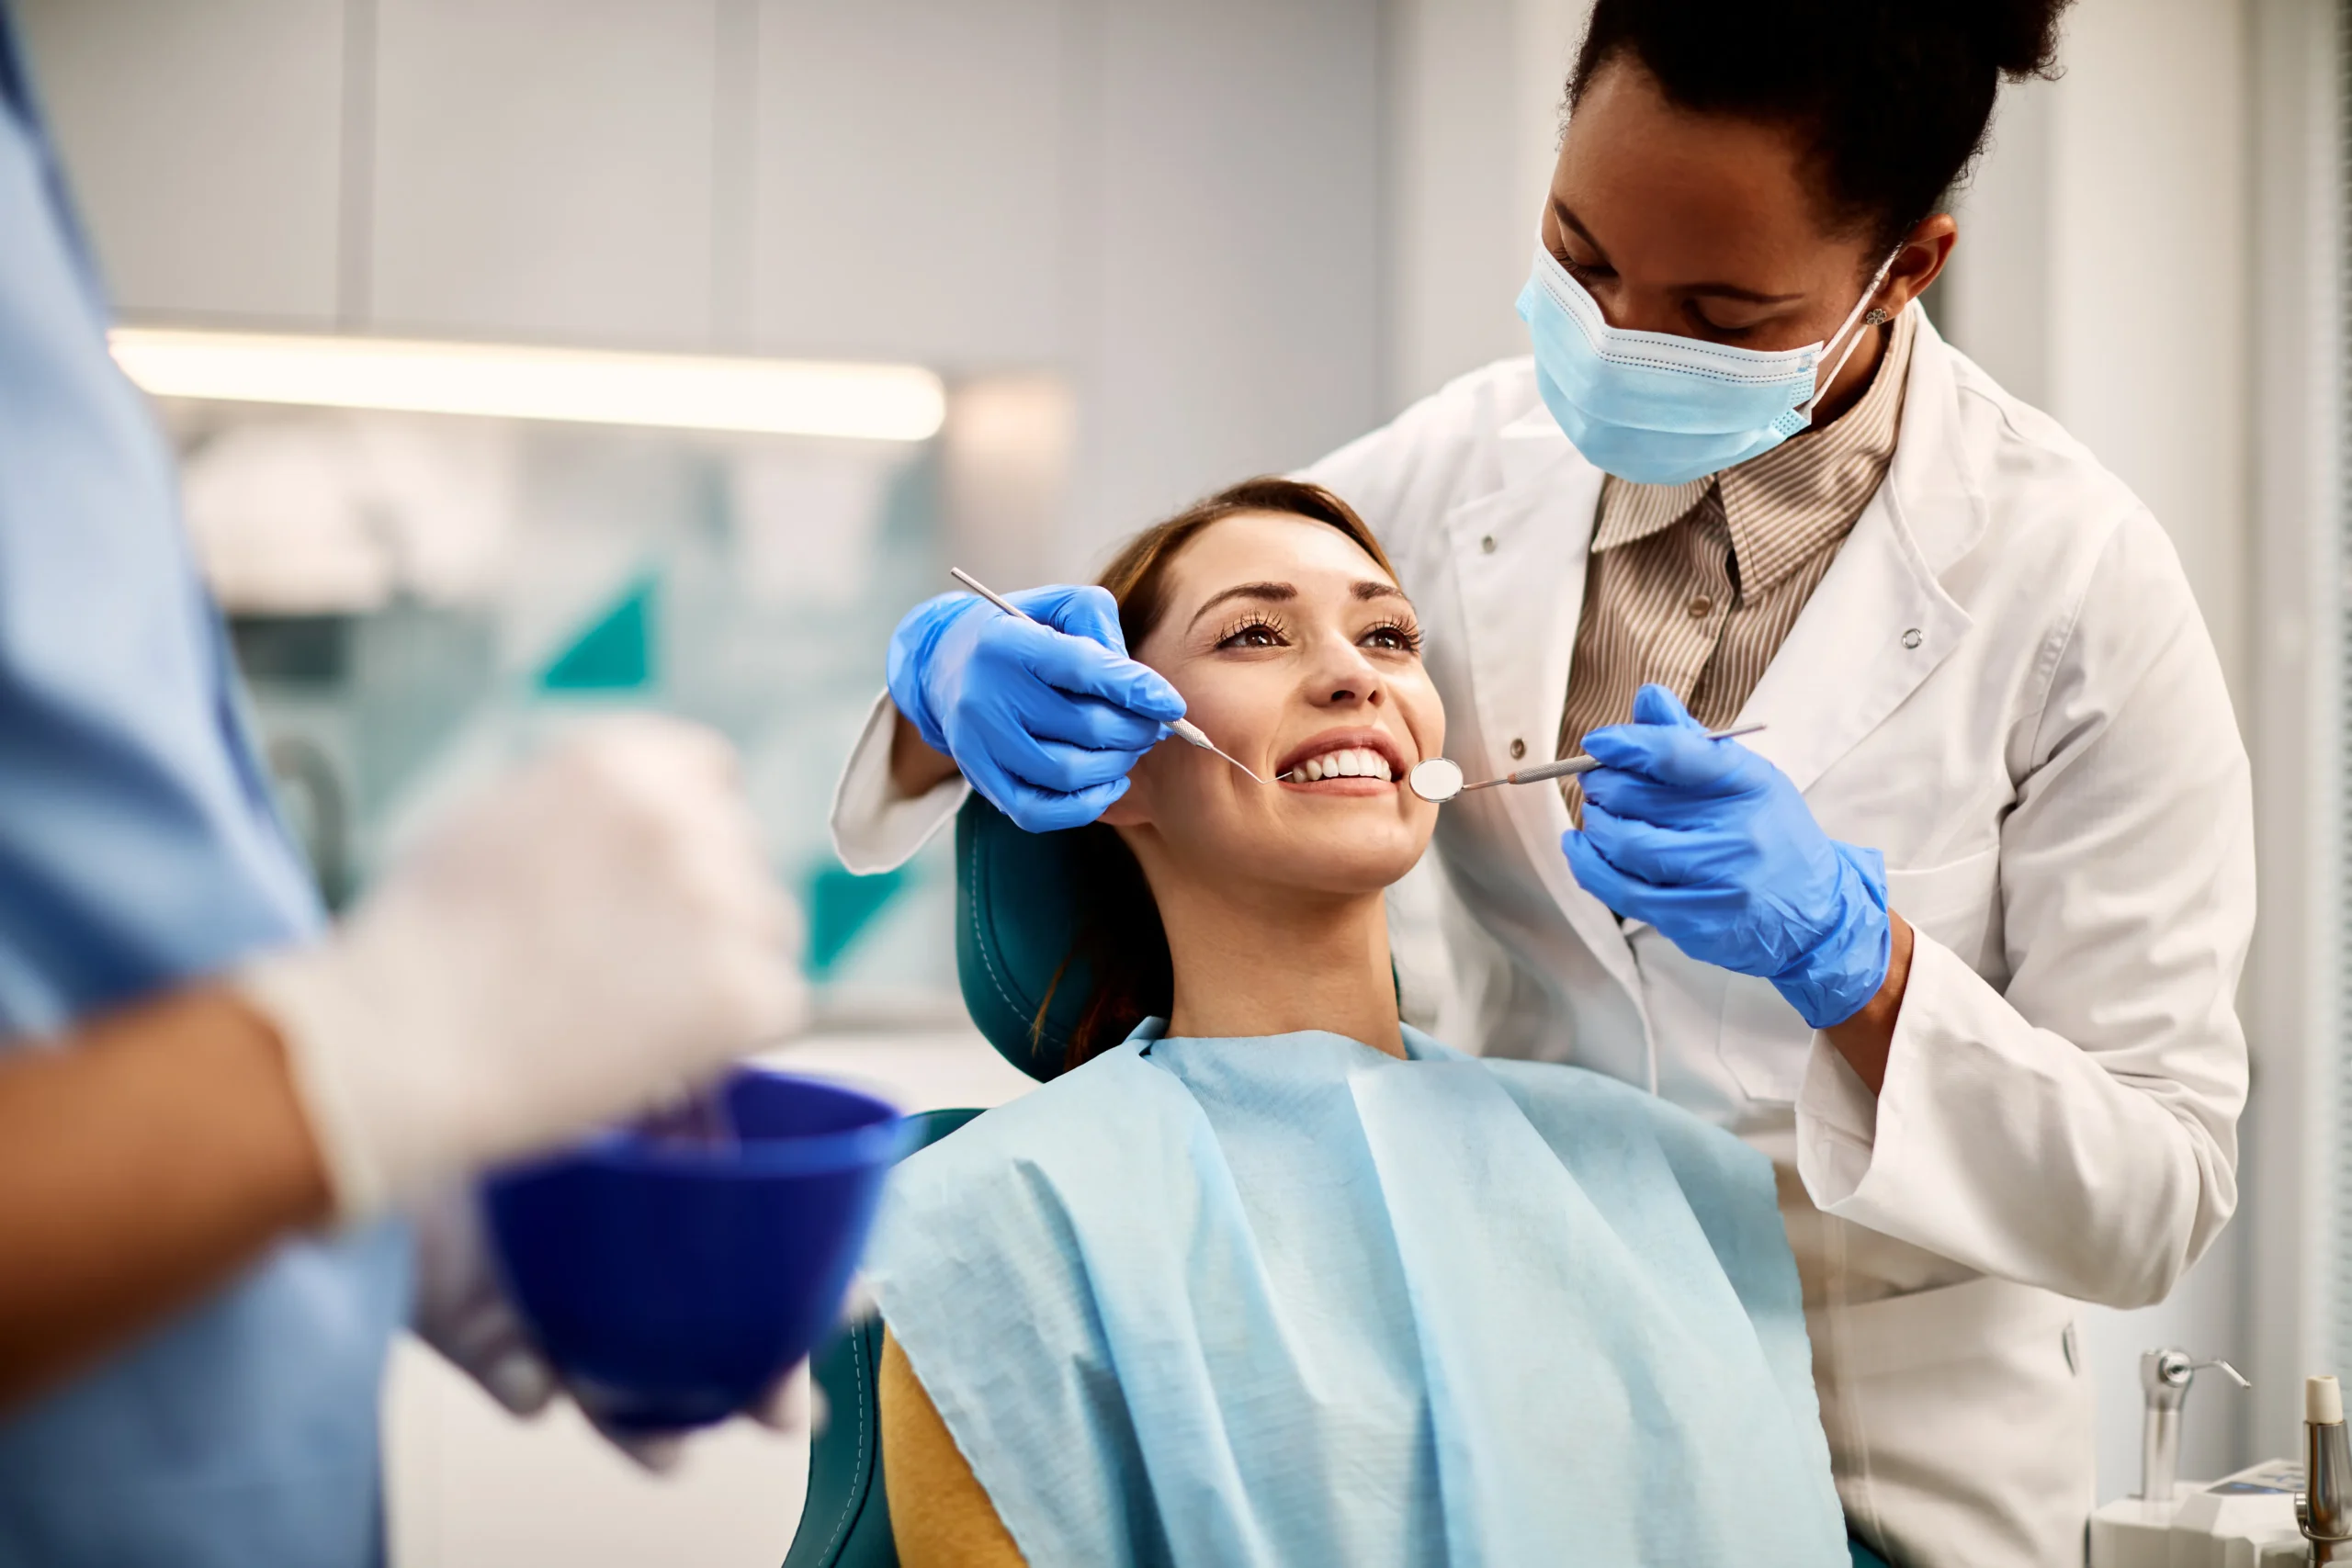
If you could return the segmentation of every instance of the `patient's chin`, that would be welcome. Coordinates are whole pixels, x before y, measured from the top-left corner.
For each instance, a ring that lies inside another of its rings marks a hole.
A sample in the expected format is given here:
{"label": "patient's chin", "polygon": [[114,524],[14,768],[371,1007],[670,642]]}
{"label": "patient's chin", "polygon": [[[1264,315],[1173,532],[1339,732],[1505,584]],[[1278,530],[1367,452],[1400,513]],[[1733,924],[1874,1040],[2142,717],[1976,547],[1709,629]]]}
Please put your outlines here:
{"label": "patient's chin", "polygon": [[1264,880],[1316,892],[1344,895],[1376,894],[1403,878],[1419,860],[1430,837],[1427,829],[1394,820],[1381,823],[1322,825],[1235,847],[1234,859],[1253,865]]}

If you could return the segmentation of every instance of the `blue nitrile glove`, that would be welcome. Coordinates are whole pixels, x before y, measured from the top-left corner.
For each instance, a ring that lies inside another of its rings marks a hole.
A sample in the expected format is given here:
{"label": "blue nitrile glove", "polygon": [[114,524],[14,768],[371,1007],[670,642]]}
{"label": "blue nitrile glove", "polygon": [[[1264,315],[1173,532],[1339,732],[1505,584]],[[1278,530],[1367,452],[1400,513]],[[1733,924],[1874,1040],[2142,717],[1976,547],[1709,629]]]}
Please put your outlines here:
{"label": "blue nitrile glove", "polygon": [[1015,619],[971,593],[946,593],[915,607],[900,621],[888,649],[888,685],[893,703],[930,746],[953,758],[967,780],[1020,827],[1035,833],[1091,823],[1129,788],[1128,773],[1141,756],[1169,734],[1165,723],[1182,716],[1186,705],[1164,677],[1127,657],[1114,600],[1100,587],[1048,586],[1007,596],[1044,626]]}
{"label": "blue nitrile glove", "polygon": [[1635,696],[1633,723],[1599,728],[1585,736],[1584,749],[1604,765],[1584,776],[1584,827],[1563,835],[1563,847],[1577,882],[1619,915],[1646,920],[1693,958],[1771,982],[1810,1025],[1823,1029],[1853,1016],[1877,994],[1887,974],[1891,937],[1881,852],[1832,840],[1823,832],[1794,784],[1773,764],[1733,740],[1712,740],[1669,690],[1645,684]]}

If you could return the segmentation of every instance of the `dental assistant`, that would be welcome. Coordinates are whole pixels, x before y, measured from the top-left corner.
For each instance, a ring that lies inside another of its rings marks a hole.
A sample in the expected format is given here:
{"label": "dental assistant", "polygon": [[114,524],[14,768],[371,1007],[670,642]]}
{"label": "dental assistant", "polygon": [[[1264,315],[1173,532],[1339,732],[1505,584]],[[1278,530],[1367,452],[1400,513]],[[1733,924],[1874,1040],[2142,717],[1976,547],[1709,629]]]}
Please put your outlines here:
{"label": "dental assistant", "polygon": [[[1397,947],[1407,1014],[1436,998],[1441,1033],[1493,1055],[1572,1061],[1656,1089],[1770,1154],[1806,1295],[1815,1376],[1849,1525],[1901,1568],[2080,1564],[2093,1483],[2092,1399],[2073,1329],[2077,1301],[2129,1307],[2162,1300],[2231,1216],[2247,1063],[2233,1000],[2254,916],[2249,773],[2211,645],[2162,526],[2090,453],[1942,341],[1916,303],[1956,243],[1942,198],[1982,143],[1999,81],[2052,66],[2059,0],[1840,0],[1767,8],[1719,0],[1599,0],[1567,87],[1571,107],[1521,306],[1534,353],[1464,377],[1308,471],[1372,522],[1419,611],[1455,756],[1474,779],[1583,747],[1605,763],[1575,793],[1501,788],[1445,807],[1432,855],[1442,950]],[[1036,830],[1097,817],[1181,705],[1123,650],[1106,606],[1078,590],[1044,590],[1027,606],[1060,634],[943,599],[911,613],[892,647],[888,695],[842,782],[835,834],[854,869],[889,864],[950,814],[967,781]],[[1768,725],[1746,745],[1695,743],[1696,726]]]}
{"label": "dental assistant", "polygon": [[[801,1002],[787,948],[791,914],[771,880],[727,750],[714,736],[650,717],[616,722],[499,786],[445,823],[339,927],[328,928],[242,718],[227,647],[178,524],[174,467],[148,407],[107,355],[105,309],[0,7],[0,1568],[365,1568],[385,1555],[378,1403],[390,1334],[408,1321],[516,1409],[550,1397],[548,1375],[521,1344],[458,1202],[426,1202],[483,1164],[540,1147],[707,1072],[792,1021]],[[413,1228],[397,1216],[421,1205],[458,1220]]]}

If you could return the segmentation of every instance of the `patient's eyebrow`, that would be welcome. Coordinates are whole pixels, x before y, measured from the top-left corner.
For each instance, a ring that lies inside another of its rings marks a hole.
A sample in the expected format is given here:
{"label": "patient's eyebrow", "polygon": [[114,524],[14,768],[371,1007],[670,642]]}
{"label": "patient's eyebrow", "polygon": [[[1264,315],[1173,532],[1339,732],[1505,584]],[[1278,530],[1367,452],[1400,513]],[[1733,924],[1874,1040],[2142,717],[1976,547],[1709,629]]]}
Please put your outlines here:
{"label": "patient's eyebrow", "polygon": [[1295,586],[1286,582],[1260,581],[1237,585],[1222,591],[1205,601],[1188,625],[1196,624],[1201,617],[1218,605],[1238,599],[1247,599],[1270,602],[1285,602],[1296,599],[1299,595]]}
{"label": "patient's eyebrow", "polygon": [[1385,598],[1407,599],[1406,595],[1394,583],[1378,580],[1364,580],[1354,583],[1351,595],[1359,602],[1366,602]]}

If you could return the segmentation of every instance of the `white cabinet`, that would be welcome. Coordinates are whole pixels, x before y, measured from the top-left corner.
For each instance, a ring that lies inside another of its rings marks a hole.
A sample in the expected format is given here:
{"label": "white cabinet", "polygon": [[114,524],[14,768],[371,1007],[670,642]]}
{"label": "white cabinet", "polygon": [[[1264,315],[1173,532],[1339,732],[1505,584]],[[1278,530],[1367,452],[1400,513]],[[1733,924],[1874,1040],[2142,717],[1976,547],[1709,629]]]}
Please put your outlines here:
{"label": "white cabinet", "polygon": [[719,58],[717,0],[379,0],[377,24],[368,320],[380,330],[688,349],[709,347],[713,334],[714,119]]}
{"label": "white cabinet", "polygon": [[1375,424],[1382,411],[1385,253],[1380,6],[1376,0],[1102,0],[1098,125],[1091,146],[1096,266],[1093,339],[1084,359],[1084,470],[1078,477],[1078,514],[1096,538],[1125,531],[1210,489],[1260,471],[1299,466]]}
{"label": "white cabinet", "polygon": [[122,310],[153,315],[266,319],[314,326],[336,317],[345,5],[329,0],[18,0],[16,11],[36,79],[114,297]]}
{"label": "white cabinet", "polygon": [[1072,307],[1067,152],[1074,136],[1070,51],[1077,0],[763,0],[759,11],[752,299],[755,340],[762,349],[786,354],[918,359],[955,369],[1042,365],[1064,356]]}
{"label": "white cabinet", "polygon": [[1385,380],[1382,0],[22,0],[68,158],[126,309],[414,334],[924,362],[957,375],[1050,369],[1068,378],[1078,411],[1072,553],[1246,472],[1300,465],[1377,420]]}
{"label": "white cabinet", "polygon": [[922,361],[956,374],[1050,368],[1070,376],[1080,407],[1080,515],[1114,528],[1246,469],[1297,463],[1374,420],[1382,406],[1381,0],[21,0],[28,42],[99,247],[127,312],[514,340]]}

